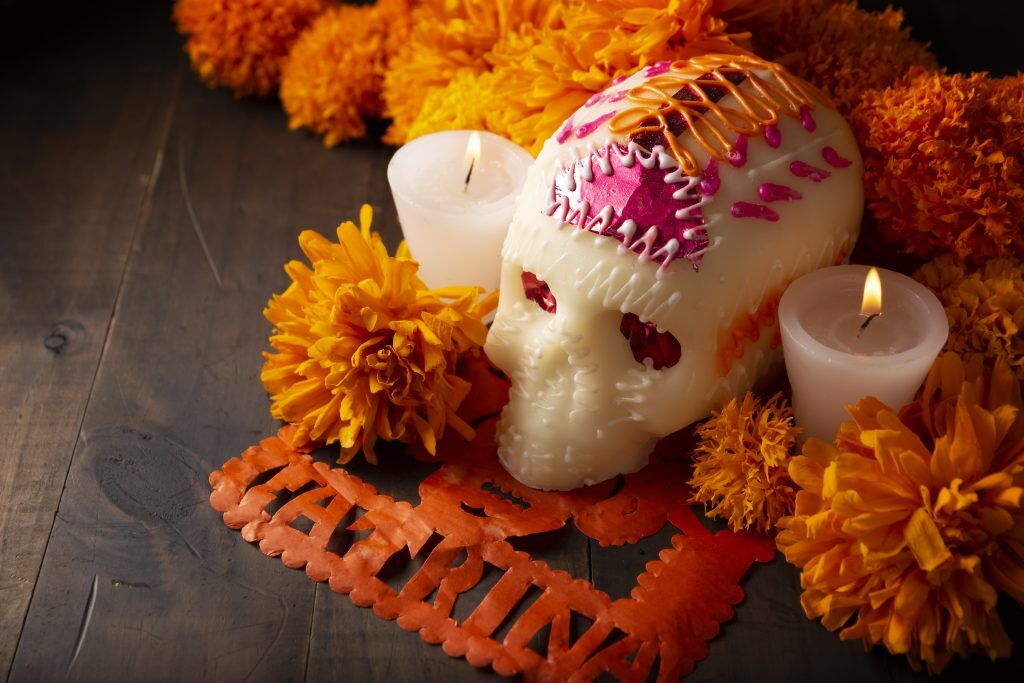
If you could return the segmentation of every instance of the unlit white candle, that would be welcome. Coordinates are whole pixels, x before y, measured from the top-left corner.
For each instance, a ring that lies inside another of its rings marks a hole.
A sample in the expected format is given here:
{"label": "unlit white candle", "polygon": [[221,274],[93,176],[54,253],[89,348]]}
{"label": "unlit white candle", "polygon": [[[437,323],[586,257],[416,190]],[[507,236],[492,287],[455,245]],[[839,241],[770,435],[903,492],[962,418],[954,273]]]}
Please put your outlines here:
{"label": "unlit white candle", "polygon": [[912,399],[948,336],[948,322],[941,304],[932,292],[909,277],[888,270],[880,270],[883,300],[882,311],[862,332],[861,303],[868,267],[848,265],[817,270],[789,285],[780,302],[779,316],[786,367],[792,388],[795,419],[806,435],[832,441],[839,425],[849,417],[846,407],[869,395],[897,410]]}
{"label": "unlit white candle", "polygon": [[459,130],[436,133],[415,139],[398,150],[389,164],[388,177],[405,238],[413,255],[420,263],[420,277],[428,286],[436,288],[454,285],[477,285],[490,291],[498,288],[501,262],[500,253],[527,170],[533,159],[527,151],[497,135],[479,131],[481,147],[479,159],[475,162],[469,184],[465,182],[469,166],[466,156],[467,145],[474,131]]}

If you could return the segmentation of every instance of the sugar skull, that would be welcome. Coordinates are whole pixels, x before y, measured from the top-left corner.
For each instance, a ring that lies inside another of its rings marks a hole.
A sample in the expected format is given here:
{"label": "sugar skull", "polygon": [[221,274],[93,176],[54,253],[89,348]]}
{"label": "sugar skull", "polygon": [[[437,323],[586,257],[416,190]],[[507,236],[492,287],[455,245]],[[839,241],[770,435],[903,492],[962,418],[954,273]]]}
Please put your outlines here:
{"label": "sugar skull", "polygon": [[655,63],[589,99],[545,145],[531,168],[504,246],[500,304],[485,347],[490,357],[512,380],[511,394],[498,428],[498,452],[504,466],[521,482],[542,489],[569,489],[640,469],[659,438],[706,416],[723,398],[745,391],[781,361],[775,307],[786,285],[807,272],[843,260],[857,237],[863,205],[860,156],[849,128],[820,91],[774,64],[748,56],[707,55],[683,61]]}

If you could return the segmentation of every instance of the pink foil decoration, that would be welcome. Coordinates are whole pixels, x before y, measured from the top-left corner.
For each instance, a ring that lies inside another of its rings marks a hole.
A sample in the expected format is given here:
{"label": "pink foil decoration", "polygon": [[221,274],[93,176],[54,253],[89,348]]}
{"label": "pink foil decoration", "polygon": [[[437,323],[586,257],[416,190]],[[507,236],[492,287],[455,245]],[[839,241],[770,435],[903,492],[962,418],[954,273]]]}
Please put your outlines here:
{"label": "pink foil decoration", "polygon": [[[676,258],[689,258],[697,268],[702,255],[709,242],[700,205],[701,183],[696,179],[683,176],[676,182],[667,182],[670,173],[676,173],[674,168],[662,169],[657,163],[648,169],[642,161],[649,158],[640,151],[630,152],[620,145],[615,144],[596,151],[572,164],[568,169],[556,175],[551,197],[546,213],[565,223],[606,236],[613,237],[644,258],[656,261],[666,266]],[[635,161],[629,166],[624,165],[620,157],[635,155]],[[678,200],[674,194],[689,187],[688,193]],[[607,176],[602,167],[605,159],[612,173]],[[652,227],[656,230],[649,238],[647,234]],[[676,213],[685,210],[680,219]],[[619,231],[625,226],[625,233]]]}
{"label": "pink foil decoration", "polygon": [[790,170],[793,175],[803,178],[807,178],[818,184],[832,175],[829,171],[812,166],[804,162],[797,160],[790,163]]}
{"label": "pink foil decoration", "polygon": [[790,201],[802,199],[802,194],[798,191],[787,186],[771,183],[764,183],[759,186],[758,193],[761,199],[766,202],[783,201]]}
{"label": "pink foil decoration", "polygon": [[524,294],[528,300],[532,301],[545,311],[552,314],[556,313],[557,307],[557,302],[547,283],[540,279],[534,274],[524,270],[521,275],[524,290]]}
{"label": "pink foil decoration", "polygon": [[731,214],[737,218],[757,218],[772,222],[779,221],[779,216],[775,211],[764,205],[742,201],[738,201],[733,204],[731,208]]}
{"label": "pink foil decoration", "polygon": [[852,163],[852,161],[843,157],[833,148],[829,146],[827,146],[822,149],[822,158],[831,166],[837,168],[848,168]]}
{"label": "pink foil decoration", "polygon": [[633,355],[636,361],[644,365],[646,359],[650,359],[653,369],[658,370],[672,367],[678,363],[681,358],[681,347],[676,337],[669,332],[659,332],[653,322],[641,322],[638,316],[633,313],[626,313],[620,323],[620,331],[629,343]]}

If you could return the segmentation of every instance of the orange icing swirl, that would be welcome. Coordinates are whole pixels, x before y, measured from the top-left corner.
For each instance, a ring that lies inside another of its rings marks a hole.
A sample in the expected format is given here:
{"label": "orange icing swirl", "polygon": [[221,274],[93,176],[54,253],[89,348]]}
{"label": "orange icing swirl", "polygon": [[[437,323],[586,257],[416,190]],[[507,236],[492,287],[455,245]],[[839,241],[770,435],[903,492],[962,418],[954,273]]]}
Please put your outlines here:
{"label": "orange icing swirl", "polygon": [[[832,101],[821,90],[788,72],[783,66],[749,55],[710,54],[674,62],[667,73],[653,77],[628,91],[627,100],[635,105],[619,112],[610,120],[609,129],[612,133],[630,135],[654,130],[668,132],[668,116],[673,113],[681,118],[696,140],[711,156],[724,161],[734,148],[726,132],[745,135],[758,134],[764,127],[778,123],[780,113],[796,118],[800,117],[802,108],[813,110],[816,102],[832,107]],[[665,135],[670,148],[667,152],[673,156],[687,175],[696,176],[700,169],[694,155],[680,144],[677,136],[669,133]],[[673,95],[688,87],[695,99],[691,101],[676,99]],[[726,92],[731,98],[712,98],[707,91],[708,87]],[[742,90],[730,77],[745,85]]]}

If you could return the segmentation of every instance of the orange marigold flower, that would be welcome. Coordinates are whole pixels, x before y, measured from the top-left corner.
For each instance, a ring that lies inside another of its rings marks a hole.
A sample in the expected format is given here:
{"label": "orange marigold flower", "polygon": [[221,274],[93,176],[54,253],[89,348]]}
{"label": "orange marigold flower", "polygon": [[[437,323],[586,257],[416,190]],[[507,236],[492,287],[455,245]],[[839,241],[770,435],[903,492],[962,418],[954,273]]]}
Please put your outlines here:
{"label": "orange marigold flower", "polygon": [[918,399],[897,413],[869,396],[850,409],[852,420],[841,425],[833,445],[812,438],[805,444],[802,456],[793,458],[788,471],[799,488],[794,516],[780,520],[777,544],[789,561],[801,568],[802,604],[809,618],[821,618],[822,624],[845,639],[863,639],[866,648],[881,643],[893,654],[905,654],[916,669],[924,662],[932,673],[941,670],[957,655],[983,654],[993,659],[1008,655],[1011,644],[995,609],[999,589],[1024,605],[1024,410],[1019,383],[1001,358],[989,369],[978,356],[965,361],[949,352],[937,360]]}
{"label": "orange marigold flower", "polygon": [[366,133],[364,118],[381,116],[383,105],[380,96],[388,55],[408,33],[410,22],[409,0],[382,0],[373,6],[339,6],[322,14],[297,41],[283,67],[280,95],[292,129],[307,128],[323,136],[324,144],[329,147],[350,139],[364,137]]}
{"label": "orange marigold flower", "polygon": [[[391,59],[384,82],[383,93],[387,114],[392,123],[385,140],[399,145],[410,139],[410,131],[424,107],[425,100],[433,90],[444,87],[459,74],[480,74],[490,69],[484,57],[501,37],[526,25],[545,26],[555,21],[562,4],[556,0],[423,0],[412,13],[412,29],[408,38]],[[453,113],[453,108],[446,106],[445,111]],[[430,117],[434,112],[424,112]]]}
{"label": "orange marigold flower", "polygon": [[915,71],[892,88],[868,92],[851,117],[865,161],[865,190],[869,207],[882,235],[911,253],[926,258],[949,252],[959,260],[978,265],[995,256],[1024,255],[1024,76],[990,79],[983,75],[941,75]]}
{"label": "orange marigold flower", "polygon": [[[446,49],[437,49],[439,42],[461,34],[442,32],[450,26],[422,18],[417,24],[418,46],[410,45],[395,61],[385,87],[388,110],[394,121],[388,140],[396,142],[448,126],[447,121],[460,116],[459,105],[468,95],[488,88],[490,103],[481,114],[488,130],[507,137],[536,153],[544,142],[568,116],[596,92],[603,90],[613,78],[654,60],[682,58],[692,49],[723,51],[740,49],[732,42],[746,36],[726,33],[727,21],[759,14],[771,6],[775,0],[683,0],[669,4],[661,0],[601,0],[536,5],[533,20],[499,24],[492,21],[469,36],[488,35],[484,45],[462,38]],[[409,92],[425,86],[431,88],[410,99]],[[469,23],[459,20],[454,27],[463,30]],[[431,96],[439,88],[445,88],[445,96]]]}
{"label": "orange marigold flower", "polygon": [[792,513],[795,499],[795,490],[787,470],[799,430],[794,424],[791,410],[781,394],[777,394],[763,405],[749,391],[740,403],[735,397],[697,430],[701,440],[694,458],[694,468],[690,484],[694,491],[692,502],[711,506],[707,514],[712,517],[725,518],[734,531],[753,529],[762,532],[772,529],[781,517]]}
{"label": "orange marigold flower", "polygon": [[374,444],[377,439],[419,441],[431,455],[447,424],[468,439],[474,430],[455,413],[471,388],[457,373],[462,354],[481,348],[487,332],[481,318],[494,310],[496,294],[481,299],[482,288],[454,287],[429,291],[416,275],[418,267],[403,242],[391,257],[378,234],[370,231],[371,207],[362,206],[359,229],[350,221],[338,226],[336,243],[311,230],[300,233],[299,244],[313,268],[294,260],[284,267],[292,281],[286,291],[271,298],[264,315],[274,326],[261,378],[272,399],[271,415],[297,426],[296,438],[341,445],[341,462],[348,462],[361,448],[368,461],[375,462]]}
{"label": "orange marigold flower", "polygon": [[212,86],[225,86],[233,89],[237,96],[269,96],[278,88],[281,65],[298,36],[320,13],[333,4],[332,0],[177,0],[174,10],[174,17],[180,32],[189,36],[185,47],[194,68],[205,82]]}
{"label": "orange marigold flower", "polygon": [[1012,368],[1019,379],[1024,380],[1024,264],[1015,259],[994,259],[985,263],[979,270],[969,271],[947,254],[923,266],[914,274],[915,278],[933,290],[944,306],[950,325],[950,335],[945,348],[961,355],[979,353],[987,357],[1002,357]]}
{"label": "orange marigold flower", "polygon": [[756,53],[785,64],[791,71],[827,91],[846,114],[854,107],[866,90],[889,86],[914,66],[937,69],[937,60],[925,46],[910,39],[909,29],[903,28],[903,12],[891,8],[876,13],[860,10],[853,1],[821,0],[780,0],[778,14],[769,21],[754,21],[750,23]]}
{"label": "orange marigold flower", "polygon": [[[604,68],[587,60],[586,49],[581,41],[571,39],[566,29],[539,29],[525,28],[520,32],[508,35],[494,47],[488,58],[493,65],[493,72],[486,74],[498,88],[491,98],[492,103],[485,113],[487,129],[506,137],[536,154],[545,140],[577,109],[594,93],[603,90],[620,70],[615,68]],[[622,70],[631,70],[638,61],[633,56],[620,62]]]}
{"label": "orange marigold flower", "polygon": [[588,41],[597,43],[593,52],[594,60],[604,65],[613,65],[624,55],[648,62],[674,58],[674,50],[686,45],[712,38],[731,39],[749,37],[746,33],[729,34],[729,22],[746,20],[759,15],[772,16],[779,0],[677,0],[670,2],[663,0],[591,0],[587,2],[572,2],[565,12],[564,23],[571,36],[588,36]]}

